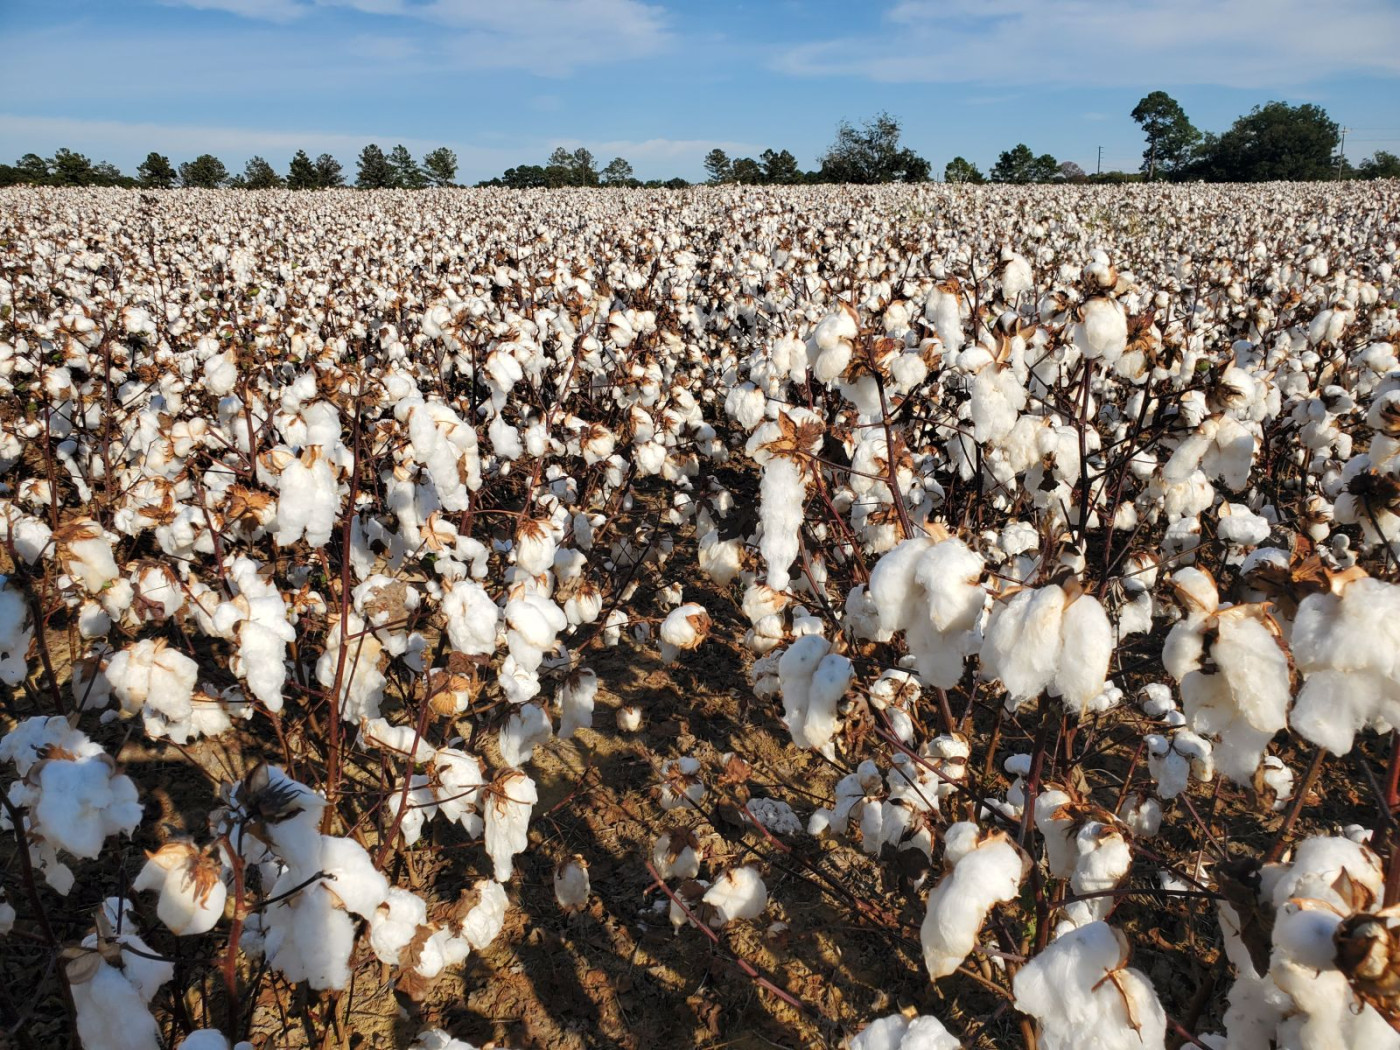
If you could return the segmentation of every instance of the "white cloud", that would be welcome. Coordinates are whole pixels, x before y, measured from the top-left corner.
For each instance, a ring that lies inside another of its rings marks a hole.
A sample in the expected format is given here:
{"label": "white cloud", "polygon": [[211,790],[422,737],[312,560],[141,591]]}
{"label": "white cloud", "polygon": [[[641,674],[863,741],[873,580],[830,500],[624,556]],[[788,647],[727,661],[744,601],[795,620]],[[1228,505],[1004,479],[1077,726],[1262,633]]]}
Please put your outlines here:
{"label": "white cloud", "polygon": [[[429,0],[423,3],[406,0],[165,0],[197,9],[224,11],[257,20],[285,23],[325,14],[331,7],[349,10],[369,19],[367,26],[386,19],[397,24],[416,23],[452,51],[455,65],[477,69],[524,69],[542,76],[565,76],[580,66],[600,65],[651,57],[664,51],[673,43],[663,8],[637,0]],[[446,39],[440,39],[443,29],[452,31]]]}
{"label": "white cloud", "polygon": [[996,84],[1141,85],[1147,78],[1173,84],[1198,83],[1250,88],[1294,86],[1341,74],[1400,75],[1400,8],[1387,0],[1333,0],[1324,7],[1305,0],[1124,0],[1113,5],[1093,0],[904,0],[888,10],[878,33],[801,44],[782,51],[774,63],[778,70],[799,76],[856,76],[884,82],[972,82]]}

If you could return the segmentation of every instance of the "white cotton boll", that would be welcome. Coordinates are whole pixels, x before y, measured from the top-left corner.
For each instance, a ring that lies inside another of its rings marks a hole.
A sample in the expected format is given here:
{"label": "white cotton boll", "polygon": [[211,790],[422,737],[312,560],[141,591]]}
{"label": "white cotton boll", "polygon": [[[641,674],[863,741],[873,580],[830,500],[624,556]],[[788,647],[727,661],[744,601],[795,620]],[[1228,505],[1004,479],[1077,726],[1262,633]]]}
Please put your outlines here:
{"label": "white cotton boll", "polygon": [[214,398],[222,398],[232,393],[237,385],[238,369],[232,349],[223,353],[215,355],[206,360],[203,366],[205,388]]}
{"label": "white cotton boll", "polygon": [[667,759],[660,766],[661,786],[659,802],[663,810],[669,811],[698,801],[704,796],[706,789],[700,774],[700,761],[692,756],[683,756],[676,759]]}
{"label": "white cotton boll", "polygon": [[907,1017],[903,1014],[895,1014],[874,1021],[850,1041],[850,1050],[960,1050],[961,1045],[956,1037],[950,1033],[937,1018],[930,1016]]}
{"label": "white cotton boll", "polygon": [[701,539],[697,550],[698,566],[720,587],[728,587],[741,573],[744,548],[740,539],[722,540],[717,530],[712,530]]}
{"label": "white cotton boll", "polygon": [[618,729],[624,732],[633,733],[637,732],[642,728],[643,716],[641,708],[634,705],[624,707],[619,709],[616,719]]}
{"label": "white cotton boll", "polygon": [[842,302],[839,310],[823,319],[813,331],[812,340],[817,352],[813,365],[813,376],[822,384],[829,385],[844,372],[852,356],[854,339],[858,333],[859,325],[854,310]]}
{"label": "white cotton boll", "polygon": [[473,891],[477,896],[477,902],[462,919],[461,934],[469,943],[473,950],[484,951],[499,934],[504,925],[509,900],[503,888],[498,882],[488,879],[481,879],[474,884]]}
{"label": "white cotton boll", "polygon": [[1161,1050],[1165,1045],[1166,1016],[1149,981],[1137,970],[1125,967],[1128,953],[1126,938],[1103,922],[1094,922],[1062,935],[1020,969],[1012,981],[1016,1008],[1037,1020],[1038,1044],[1046,1050]]}
{"label": "white cotton boll", "polygon": [[920,931],[923,958],[931,978],[936,980],[955,971],[976,945],[978,934],[987,915],[996,903],[1015,899],[1030,863],[1004,834],[995,834],[982,839],[975,824],[963,822],[952,825],[945,834],[945,862],[952,868],[929,894],[927,910]]}
{"label": "white cotton boll", "polygon": [[[76,1017],[77,1034],[84,1050],[159,1050],[161,1045],[160,1030],[140,993],[121,970],[100,960],[92,974],[84,980],[69,980]],[[121,1023],[112,1023],[115,1017]]]}
{"label": "white cotton boll", "polygon": [[389,893],[387,878],[374,867],[373,859],[363,846],[349,838],[322,835],[319,868],[329,878],[325,884],[334,894],[347,911],[365,918],[370,918]]}
{"label": "white cotton boll", "polygon": [[449,639],[454,650],[469,656],[494,654],[501,611],[478,583],[470,580],[457,580],[444,589],[444,594],[440,607],[446,622]]}
{"label": "white cotton boll", "polygon": [[193,935],[209,932],[222,916],[228,890],[222,880],[222,865],[216,860],[206,857],[188,843],[172,842],[153,853],[132,884],[135,891],[152,890],[158,891],[157,916],[176,935]]}
{"label": "white cotton boll", "polygon": [[1217,531],[1220,538],[1231,545],[1243,547],[1256,546],[1266,541],[1271,530],[1269,523],[1264,518],[1249,511],[1248,507],[1241,504],[1223,503],[1220,508]]}
{"label": "white cotton boll", "polygon": [[99,857],[105,839],[112,834],[131,834],[140,822],[142,810],[135,786],[129,778],[116,772],[114,762],[98,748],[95,752],[76,758],[52,758],[36,765],[28,778],[39,794],[31,809],[32,830],[54,848],[61,848],[81,860]]}
{"label": "white cotton boll", "polygon": [[357,724],[363,719],[380,717],[379,705],[387,680],[378,665],[384,647],[356,612],[351,611],[344,621],[335,621],[326,639],[326,647],[316,663],[316,679],[323,687],[332,688],[339,679],[340,689],[338,704],[341,716],[345,721]]}
{"label": "white cotton boll", "polygon": [[340,495],[329,461],[319,455],[319,449],[314,449],[288,464],[278,479],[278,496],[275,541],[280,546],[290,546],[304,537],[308,545],[314,548],[324,547],[329,540],[339,512]]}
{"label": "white cotton boll", "polygon": [[528,842],[528,826],[533,807],[538,799],[535,782],[520,769],[507,769],[496,778],[486,791],[484,814],[484,835],[486,852],[492,860],[496,882],[506,882],[511,878],[513,856],[524,850]]}
{"label": "white cotton boll", "polygon": [[557,903],[564,911],[575,911],[583,908],[586,904],[591,891],[588,867],[583,857],[578,854],[556,866],[553,878],[554,891]]}
{"label": "white cotton boll", "polygon": [[67,523],[54,534],[59,560],[64,572],[74,579],[90,594],[99,595],[121,575],[114,558],[111,544],[99,524],[88,518],[80,518]]}
{"label": "white cotton boll", "polygon": [[452,1037],[446,1032],[440,1029],[428,1029],[418,1034],[411,1050],[478,1050],[475,1045]]}
{"label": "white cotton boll", "polygon": [[959,539],[950,538],[934,544],[919,559],[913,578],[927,593],[927,616],[939,632],[971,630],[975,625],[984,607],[985,593],[979,583],[985,566],[982,558]]}
{"label": "white cotton boll", "polygon": [[553,737],[553,729],[548,716],[538,704],[528,703],[515,708],[500,730],[498,740],[502,757],[506,764],[515,767],[520,767],[532,760],[534,748],[546,742]]}
{"label": "white cotton boll", "polygon": [[481,789],[485,783],[481,760],[461,750],[441,747],[435,754],[430,765],[430,785],[440,813],[449,821],[460,823],[470,838],[477,838],[484,828],[479,812]]}
{"label": "white cotton boll", "polygon": [[1082,595],[1065,607],[1061,629],[1063,643],[1051,689],[1052,694],[1058,693],[1068,713],[1082,715],[1104,688],[1104,683],[1114,646],[1113,631],[1104,609],[1097,599],[1089,595]]}
{"label": "white cotton boll", "polygon": [[744,866],[728,870],[716,880],[705,893],[701,900],[715,909],[715,921],[712,925],[721,926],[732,921],[757,918],[767,906],[768,896],[766,887],[757,869],[751,866]]}
{"label": "white cotton boll", "polygon": [[1080,309],[1081,321],[1073,327],[1073,339],[1077,348],[1090,360],[1102,358],[1110,365],[1116,362],[1126,349],[1128,334],[1126,314],[1122,305],[1115,300],[1104,297],[1093,297],[1086,301]]}
{"label": "white cotton boll", "polygon": [[[1097,821],[1090,821],[1078,830],[1075,842],[1078,855],[1070,879],[1070,890],[1076,895],[1084,896],[1115,889],[1126,877],[1132,865],[1132,854],[1126,839],[1118,829]],[[1064,910],[1067,920],[1078,927],[1105,918],[1117,903],[1112,896],[1091,897],[1067,905]]]}
{"label": "white cotton boll", "polygon": [[[355,927],[347,912],[335,906],[335,896],[321,883],[314,883],[289,898],[277,901],[264,911],[265,953],[269,964],[289,981],[307,981],[313,990],[342,989],[349,981],[349,958],[354,946]],[[272,896],[288,893],[301,879],[299,873],[289,868],[274,884]]]}
{"label": "white cotton boll", "polygon": [[426,903],[421,898],[409,891],[396,887],[389,889],[385,901],[378,906],[370,918],[370,945],[379,960],[389,965],[399,965],[401,952],[417,935],[419,927],[426,925],[427,919]]}
{"label": "white cotton boll", "polygon": [[153,737],[169,736],[178,743],[187,743],[192,731],[191,697],[199,673],[195,661],[176,650],[169,648],[162,639],[146,639],[123,650],[110,659],[105,674],[125,713],[143,713],[146,730]]}
{"label": "white cotton boll", "polygon": [[1050,874],[1056,878],[1068,878],[1073,872],[1078,856],[1073,819],[1060,813],[1063,806],[1071,802],[1070,795],[1058,789],[1051,788],[1042,790],[1037,794],[1034,807],[1034,824],[1044,839],[1047,864]]}
{"label": "white cotton boll", "polygon": [[790,569],[799,552],[799,531],[804,519],[805,481],[797,463],[785,457],[775,456],[764,465],[760,482],[760,519],[764,530],[759,542],[759,551],[767,568],[766,584],[775,590],[786,590],[791,578]]}
{"label": "white cotton boll", "polygon": [[555,695],[560,708],[560,722],[558,734],[561,739],[571,739],[579,728],[591,728],[599,681],[598,676],[591,669],[581,668],[565,678]]}
{"label": "white cotton boll", "polygon": [[415,725],[392,725],[381,717],[363,720],[356,745],[366,750],[373,748],[387,750],[395,756],[410,757],[414,763],[425,762],[435,750],[418,732]]}
{"label": "white cotton boll", "polygon": [[1293,773],[1281,760],[1274,756],[1266,756],[1261,767],[1263,784],[1275,795],[1270,805],[1273,812],[1282,812],[1293,797],[1294,783]]}
{"label": "white cotton boll", "polygon": [[999,678],[1006,689],[1009,703],[1022,703],[1039,695],[1053,680],[1058,667],[1065,596],[1060,587],[1053,584],[1043,588],[1023,590],[995,606],[987,627],[981,651],[981,660],[985,676]]}
{"label": "white cotton boll", "polygon": [[663,879],[694,879],[699,873],[699,845],[693,833],[688,831],[664,832],[653,844],[651,855],[654,866]]}

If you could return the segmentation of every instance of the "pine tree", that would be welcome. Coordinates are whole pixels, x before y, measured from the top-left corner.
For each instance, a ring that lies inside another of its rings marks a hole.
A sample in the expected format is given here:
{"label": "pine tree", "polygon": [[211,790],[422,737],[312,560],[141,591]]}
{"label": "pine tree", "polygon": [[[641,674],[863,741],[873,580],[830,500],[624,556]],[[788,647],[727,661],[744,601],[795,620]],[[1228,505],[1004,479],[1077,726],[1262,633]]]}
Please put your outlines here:
{"label": "pine tree", "polygon": [[390,188],[395,185],[394,172],[382,150],[377,144],[369,144],[362,150],[357,163],[358,170],[356,182],[356,186],[361,189],[381,189]]}
{"label": "pine tree", "polygon": [[286,183],[288,188],[294,190],[306,190],[318,188],[319,183],[317,170],[307,153],[303,150],[298,150],[294,155],[290,163]]}
{"label": "pine tree", "polygon": [[138,180],[142,186],[150,188],[167,189],[173,187],[178,176],[168,157],[152,151],[137,169]]}
{"label": "pine tree", "polygon": [[421,189],[427,187],[427,177],[412,156],[406,146],[401,144],[394,147],[388,157],[388,164],[392,173],[392,186],[404,189]]}

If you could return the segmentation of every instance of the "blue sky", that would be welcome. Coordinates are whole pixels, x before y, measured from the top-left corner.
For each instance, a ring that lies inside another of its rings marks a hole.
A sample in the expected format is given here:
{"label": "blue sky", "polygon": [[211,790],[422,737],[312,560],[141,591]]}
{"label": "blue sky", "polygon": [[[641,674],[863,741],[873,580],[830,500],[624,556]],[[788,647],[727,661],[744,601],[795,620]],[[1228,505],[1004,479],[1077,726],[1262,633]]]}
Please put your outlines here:
{"label": "blue sky", "polygon": [[589,147],[601,164],[621,154],[641,177],[703,177],[701,158],[716,145],[737,156],[786,147],[812,167],[843,117],[856,123],[884,109],[901,120],[907,143],[933,162],[936,173],[958,153],[986,168],[1018,141],[1092,170],[1102,145],[1105,168],[1136,169],[1143,142],[1128,114],[1142,94],[1162,88],[1179,100],[1198,128],[1220,131],[1254,104],[1274,99],[1315,102],[1352,130],[1346,149],[1353,161],[1382,148],[1400,153],[1400,0],[928,0],[287,0],[0,0],[0,161],[66,146],[132,171],[150,149],[179,161],[213,151],[234,171],[255,153],[283,168],[295,149],[336,154],[350,173],[363,143],[406,144],[417,155],[443,143],[458,152],[464,182],[485,178],[517,163],[540,163],[556,145]]}

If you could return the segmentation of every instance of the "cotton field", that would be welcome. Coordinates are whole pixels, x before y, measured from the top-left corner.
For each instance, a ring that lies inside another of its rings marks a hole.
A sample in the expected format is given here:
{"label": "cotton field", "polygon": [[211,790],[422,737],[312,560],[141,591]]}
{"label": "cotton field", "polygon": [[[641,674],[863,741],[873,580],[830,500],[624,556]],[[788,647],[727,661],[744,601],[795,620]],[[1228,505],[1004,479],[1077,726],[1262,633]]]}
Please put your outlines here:
{"label": "cotton field", "polygon": [[942,187],[379,193],[0,191],[0,830],[0,1043],[90,1050],[710,1046],[1083,1049],[1400,1047],[1400,252],[1400,185],[1340,183],[1231,187]]}

